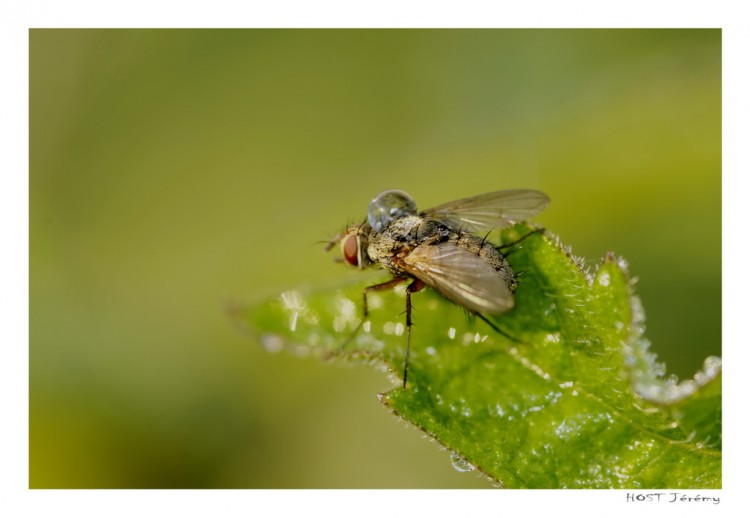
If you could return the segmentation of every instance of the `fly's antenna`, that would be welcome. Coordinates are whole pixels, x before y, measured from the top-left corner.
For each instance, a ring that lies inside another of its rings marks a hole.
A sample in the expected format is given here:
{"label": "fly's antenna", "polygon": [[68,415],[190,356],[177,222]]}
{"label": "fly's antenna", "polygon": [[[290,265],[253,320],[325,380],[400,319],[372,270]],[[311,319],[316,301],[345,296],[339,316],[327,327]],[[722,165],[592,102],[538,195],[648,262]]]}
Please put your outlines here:
{"label": "fly's antenna", "polygon": [[345,233],[344,234],[343,232],[336,235],[331,239],[327,241],[322,241],[322,243],[327,243],[324,249],[327,253],[329,251],[344,237]]}
{"label": "fly's antenna", "polygon": [[340,232],[328,240],[315,242],[315,244],[320,244],[325,243],[326,245],[324,251],[328,252],[347,235],[352,225],[351,223],[352,219],[348,218],[346,223],[343,227]]}
{"label": "fly's antenna", "polygon": [[328,250],[328,245],[330,244],[330,240],[326,239],[324,240],[318,240],[311,243],[310,244],[309,246],[315,246],[325,244],[326,246],[326,250]]}

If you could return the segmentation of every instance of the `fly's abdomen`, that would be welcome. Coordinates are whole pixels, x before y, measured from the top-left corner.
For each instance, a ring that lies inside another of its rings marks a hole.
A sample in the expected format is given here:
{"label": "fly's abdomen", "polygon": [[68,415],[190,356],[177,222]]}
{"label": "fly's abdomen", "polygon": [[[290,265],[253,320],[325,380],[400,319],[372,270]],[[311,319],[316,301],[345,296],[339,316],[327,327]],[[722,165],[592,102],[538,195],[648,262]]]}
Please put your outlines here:
{"label": "fly's abdomen", "polygon": [[515,291],[517,284],[516,277],[510,265],[505,257],[497,249],[493,244],[473,234],[465,233],[458,233],[450,238],[457,246],[477,255],[485,262],[492,267],[503,280],[511,293]]}

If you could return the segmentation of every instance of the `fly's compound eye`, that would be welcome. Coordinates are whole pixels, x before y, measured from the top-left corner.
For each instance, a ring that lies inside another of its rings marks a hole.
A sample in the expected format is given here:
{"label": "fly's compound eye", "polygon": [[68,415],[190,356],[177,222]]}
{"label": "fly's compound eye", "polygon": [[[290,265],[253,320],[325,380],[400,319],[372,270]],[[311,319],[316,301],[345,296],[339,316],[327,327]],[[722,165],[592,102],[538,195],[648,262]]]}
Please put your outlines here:
{"label": "fly's compound eye", "polygon": [[347,263],[348,263],[354,266],[358,266],[359,241],[357,235],[349,235],[342,243],[342,252]]}
{"label": "fly's compound eye", "polygon": [[373,230],[379,233],[394,221],[402,217],[417,214],[416,202],[405,192],[398,190],[386,190],[377,195],[369,204],[368,215],[368,221]]}

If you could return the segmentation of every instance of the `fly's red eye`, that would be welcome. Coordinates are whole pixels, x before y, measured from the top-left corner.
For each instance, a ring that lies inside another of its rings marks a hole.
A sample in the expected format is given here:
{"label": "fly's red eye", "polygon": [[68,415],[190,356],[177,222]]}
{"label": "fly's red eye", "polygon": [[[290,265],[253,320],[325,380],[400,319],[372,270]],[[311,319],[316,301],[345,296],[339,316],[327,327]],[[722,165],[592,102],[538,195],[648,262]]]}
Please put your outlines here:
{"label": "fly's red eye", "polygon": [[359,247],[358,243],[358,239],[356,235],[349,235],[345,240],[342,246],[342,250],[345,260],[350,264],[354,266],[358,266],[358,251]]}

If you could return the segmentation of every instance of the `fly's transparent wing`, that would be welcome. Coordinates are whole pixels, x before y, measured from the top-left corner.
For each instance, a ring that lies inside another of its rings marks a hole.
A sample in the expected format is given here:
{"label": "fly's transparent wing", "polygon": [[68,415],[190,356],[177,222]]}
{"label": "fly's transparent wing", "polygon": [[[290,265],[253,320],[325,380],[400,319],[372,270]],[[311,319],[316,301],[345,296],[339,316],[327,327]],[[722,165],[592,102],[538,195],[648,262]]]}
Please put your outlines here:
{"label": "fly's transparent wing", "polygon": [[510,310],[513,306],[513,298],[505,282],[493,268],[477,255],[450,243],[442,243],[435,245],[422,245],[417,247],[403,259],[404,267],[413,276],[422,281],[450,300],[475,313],[496,314]]}
{"label": "fly's transparent wing", "polygon": [[474,232],[509,226],[517,222],[526,220],[541,212],[550,202],[549,197],[543,193],[535,190],[518,189],[497,191],[454,201],[424,211],[421,215],[446,222],[452,227]]}

